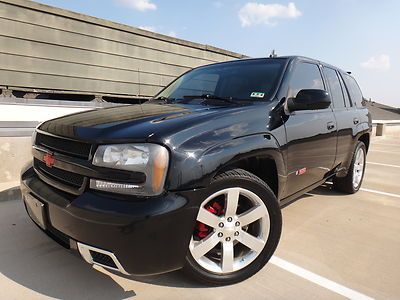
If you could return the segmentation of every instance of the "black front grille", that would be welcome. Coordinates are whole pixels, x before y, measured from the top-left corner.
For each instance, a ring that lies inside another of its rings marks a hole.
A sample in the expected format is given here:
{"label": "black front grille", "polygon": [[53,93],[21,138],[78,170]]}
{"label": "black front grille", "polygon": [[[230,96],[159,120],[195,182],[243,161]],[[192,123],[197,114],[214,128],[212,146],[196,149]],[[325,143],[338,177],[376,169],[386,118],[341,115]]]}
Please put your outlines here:
{"label": "black front grille", "polygon": [[46,164],[39,160],[35,158],[34,161],[34,166],[36,170],[37,170],[47,177],[58,182],[62,183],[75,188],[79,188],[83,186],[85,177],[82,175],[74,173],[54,167],[49,168]]}
{"label": "black front grille", "polygon": [[113,260],[109,255],[98,252],[97,251],[89,250],[91,255],[94,262],[107,266],[112,268],[117,269],[117,267]]}
{"label": "black front grille", "polygon": [[70,156],[76,157],[78,158],[89,159],[91,148],[91,144],[88,143],[75,141],[49,135],[43,134],[38,132],[36,136],[35,144],[46,148],[52,151],[56,152]]}

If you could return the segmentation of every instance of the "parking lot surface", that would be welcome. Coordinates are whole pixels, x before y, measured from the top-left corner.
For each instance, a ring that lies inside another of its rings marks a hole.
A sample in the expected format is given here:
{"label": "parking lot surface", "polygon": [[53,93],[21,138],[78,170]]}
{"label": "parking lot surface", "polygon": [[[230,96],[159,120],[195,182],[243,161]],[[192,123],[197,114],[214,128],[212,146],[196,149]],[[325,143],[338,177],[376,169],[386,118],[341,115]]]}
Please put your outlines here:
{"label": "parking lot surface", "polygon": [[115,274],[98,267],[92,267],[51,240],[36,227],[25,213],[18,189],[11,185],[0,184],[0,299],[37,299],[50,298],[73,299],[123,299],[131,297],[135,299],[283,299],[400,299],[400,184],[400,141],[387,137],[374,139],[367,159],[366,174],[362,188],[356,195],[346,195],[335,192],[328,183],[308,193],[283,209],[284,226],[281,241],[273,258],[258,274],[244,282],[232,286],[211,288],[202,286],[187,278],[180,272],[148,277],[126,277]]}

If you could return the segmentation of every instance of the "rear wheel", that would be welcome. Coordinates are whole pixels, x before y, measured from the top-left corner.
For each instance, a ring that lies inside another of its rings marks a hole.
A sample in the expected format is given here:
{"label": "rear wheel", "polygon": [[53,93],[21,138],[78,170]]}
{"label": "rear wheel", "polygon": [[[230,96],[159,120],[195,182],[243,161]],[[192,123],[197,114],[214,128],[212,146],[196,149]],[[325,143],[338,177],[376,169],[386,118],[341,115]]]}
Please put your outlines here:
{"label": "rear wheel", "polygon": [[366,157],[366,148],[363,142],[359,141],[356,147],[352,160],[351,165],[346,176],[344,177],[334,177],[333,182],[335,189],[339,191],[352,194],[357,192],[360,188],[364,177]]}
{"label": "rear wheel", "polygon": [[234,169],[218,175],[209,187],[210,193],[200,206],[197,218],[197,222],[190,242],[184,270],[196,279],[208,284],[215,285],[230,284],[241,281],[251,276],[261,269],[268,261],[278,245],[282,224],[280,207],[274,194],[265,182],[249,172],[239,169]]}

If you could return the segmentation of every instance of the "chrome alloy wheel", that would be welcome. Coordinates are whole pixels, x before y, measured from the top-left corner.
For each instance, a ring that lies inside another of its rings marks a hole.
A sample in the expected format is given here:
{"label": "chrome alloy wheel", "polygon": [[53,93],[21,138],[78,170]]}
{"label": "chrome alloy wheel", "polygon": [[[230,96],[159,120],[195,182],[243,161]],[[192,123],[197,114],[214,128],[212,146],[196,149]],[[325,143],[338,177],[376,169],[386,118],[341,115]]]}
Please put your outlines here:
{"label": "chrome alloy wheel", "polygon": [[[208,226],[209,230],[208,235],[201,239],[193,234],[189,246],[191,254],[196,262],[201,266],[208,271],[220,274],[225,274],[237,271],[245,267],[255,260],[262,251],[267,242],[270,230],[270,218],[267,208],[261,198],[254,193],[246,189],[236,187],[225,189],[214,193],[201,204],[197,218],[197,222]],[[207,205],[215,201],[222,201],[223,210],[219,216],[206,209]]]}
{"label": "chrome alloy wheel", "polygon": [[357,151],[354,161],[353,174],[353,186],[356,190],[358,188],[360,184],[363,177],[364,169],[365,158],[364,149],[360,147]]}

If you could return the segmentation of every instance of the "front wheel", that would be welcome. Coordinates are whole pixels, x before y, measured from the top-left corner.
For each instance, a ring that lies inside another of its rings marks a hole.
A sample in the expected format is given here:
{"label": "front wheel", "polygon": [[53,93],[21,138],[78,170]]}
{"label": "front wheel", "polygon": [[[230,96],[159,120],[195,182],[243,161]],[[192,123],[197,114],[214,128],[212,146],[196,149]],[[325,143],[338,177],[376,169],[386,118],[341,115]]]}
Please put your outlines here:
{"label": "front wheel", "polygon": [[364,142],[358,141],[352,160],[351,165],[346,176],[344,177],[334,177],[333,180],[334,188],[339,191],[346,193],[352,194],[357,192],[360,188],[364,177],[366,160],[366,148]]}
{"label": "front wheel", "polygon": [[264,181],[249,172],[239,169],[234,169],[218,175],[209,187],[209,195],[200,205],[195,228],[189,245],[189,249],[186,259],[184,270],[196,279],[210,285],[221,285],[232,284],[244,280],[259,271],[268,261],[276,249],[280,238],[282,223],[281,212],[275,195]]}

